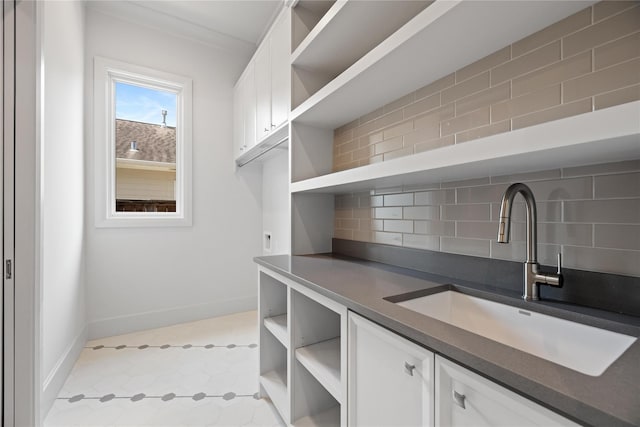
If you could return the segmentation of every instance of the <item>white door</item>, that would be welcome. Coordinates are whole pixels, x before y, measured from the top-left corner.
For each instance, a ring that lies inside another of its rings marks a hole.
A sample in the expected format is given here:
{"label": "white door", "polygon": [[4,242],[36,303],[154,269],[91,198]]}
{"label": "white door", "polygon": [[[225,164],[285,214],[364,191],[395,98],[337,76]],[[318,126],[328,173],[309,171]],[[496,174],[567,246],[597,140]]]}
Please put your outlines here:
{"label": "white door", "polygon": [[[5,129],[4,123],[5,119],[4,109],[6,100],[4,88],[5,63],[4,34],[5,27],[3,19],[0,23],[0,48],[2,48],[2,60],[0,68],[0,90],[2,93],[2,101],[0,104],[0,137],[2,144],[0,150],[0,187],[2,195],[4,195],[4,182],[3,178],[4,170],[4,151]],[[2,289],[0,293],[0,331],[2,331],[3,339],[0,339],[0,378],[3,378],[4,358],[4,299],[4,281]],[[5,424],[4,411],[4,381],[2,381],[2,386],[0,386],[0,418],[0,424]],[[0,259],[4,260],[4,220],[3,209],[0,209],[0,223],[3,227],[0,227],[0,239],[3,243],[2,251],[3,257]],[[3,17],[5,16],[5,2],[1,5],[0,10]]]}
{"label": "white door", "polygon": [[286,121],[288,117],[290,96],[290,75],[291,71],[290,58],[291,53],[290,30],[290,17],[291,11],[287,8],[283,12],[273,28],[270,42],[271,54],[271,124],[275,127],[279,126]]}
{"label": "white door", "polygon": [[242,84],[242,92],[244,116],[244,142],[243,147],[245,152],[253,147],[256,142],[256,94],[255,71],[253,62],[248,65]]}
{"label": "white door", "polygon": [[543,426],[547,427],[556,426],[577,426],[575,423],[488,380],[444,358],[436,356],[436,425],[456,427],[460,426],[471,427],[515,426],[524,427]]}
{"label": "white door", "polygon": [[2,8],[3,16],[1,36],[3,51],[2,65],[1,69],[3,102],[1,107],[2,113],[2,145],[0,167],[0,188],[2,188],[3,207],[0,211],[1,225],[0,233],[3,242],[2,253],[2,265],[3,289],[0,293],[0,311],[2,324],[3,338],[0,342],[2,363],[0,364],[3,381],[3,385],[0,391],[2,406],[3,425],[13,425],[14,421],[13,399],[14,381],[13,375],[9,375],[13,370],[13,304],[8,303],[14,299],[13,292],[13,278],[7,270],[7,262],[13,259],[13,167],[15,134],[14,123],[15,103],[14,84],[15,64],[14,60],[15,38],[14,6],[13,2],[3,1]]}
{"label": "white door", "polygon": [[349,312],[348,345],[348,408],[349,426],[402,426],[406,427],[425,426],[432,426],[434,421],[433,405],[434,371],[434,354],[356,314]]}
{"label": "white door", "polygon": [[264,137],[270,133],[272,128],[271,111],[271,70],[270,47],[270,40],[266,39],[263,43],[256,55],[255,60],[255,76],[256,98],[256,128],[257,142],[261,141]]}
{"label": "white door", "polygon": [[234,159],[243,154],[244,147],[244,133],[243,94],[242,90],[243,88],[242,81],[239,81],[237,85],[234,89],[233,96],[233,137]]}
{"label": "white door", "polygon": [[39,347],[37,341],[38,316],[37,279],[38,272],[37,255],[38,242],[37,227],[38,219],[37,200],[39,172],[38,167],[39,116],[37,106],[40,102],[39,57],[37,53],[39,48],[37,26],[42,24],[37,19],[38,2],[3,0],[2,5],[3,12],[2,35],[2,156],[0,163],[2,170],[2,227],[3,250],[1,274],[3,279],[2,302],[3,339],[2,348],[3,389],[2,394],[2,421],[5,426],[39,424]]}

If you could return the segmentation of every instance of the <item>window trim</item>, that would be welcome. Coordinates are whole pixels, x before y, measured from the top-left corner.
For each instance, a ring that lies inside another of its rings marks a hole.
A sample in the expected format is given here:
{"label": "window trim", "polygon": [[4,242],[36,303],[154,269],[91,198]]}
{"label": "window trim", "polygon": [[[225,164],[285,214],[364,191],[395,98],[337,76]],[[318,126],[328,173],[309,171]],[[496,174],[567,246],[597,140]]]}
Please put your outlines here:
{"label": "window trim", "polygon": [[[192,225],[192,79],[136,65],[95,56],[94,63],[94,152],[95,226],[99,228],[120,227],[171,227]],[[116,198],[115,112],[115,81],[171,91],[177,94],[176,141],[176,212],[115,212]]]}

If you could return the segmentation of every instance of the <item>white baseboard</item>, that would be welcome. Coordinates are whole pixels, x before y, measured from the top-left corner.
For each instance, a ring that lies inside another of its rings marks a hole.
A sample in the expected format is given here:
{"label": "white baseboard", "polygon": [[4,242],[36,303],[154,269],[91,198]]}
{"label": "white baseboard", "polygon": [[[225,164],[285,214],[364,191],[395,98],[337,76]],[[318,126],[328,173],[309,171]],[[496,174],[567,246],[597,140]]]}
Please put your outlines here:
{"label": "white baseboard", "polygon": [[179,307],[170,309],[104,319],[96,320],[89,323],[89,340],[130,333],[187,322],[257,309],[257,296],[252,296],[203,304]]}
{"label": "white baseboard", "polygon": [[42,387],[42,392],[40,404],[41,408],[41,414],[43,421],[51,408],[70,373],[81,352],[87,341],[88,329],[86,325],[77,336],[57,362],[44,381]]}

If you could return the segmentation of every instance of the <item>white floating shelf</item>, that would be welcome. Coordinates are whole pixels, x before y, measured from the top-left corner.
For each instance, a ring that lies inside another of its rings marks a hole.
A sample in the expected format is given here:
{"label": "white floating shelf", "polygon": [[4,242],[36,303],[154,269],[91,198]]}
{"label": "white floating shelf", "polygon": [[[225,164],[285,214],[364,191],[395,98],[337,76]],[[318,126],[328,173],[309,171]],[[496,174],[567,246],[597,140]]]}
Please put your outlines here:
{"label": "white floating shelf", "polygon": [[276,407],[282,416],[287,420],[289,412],[289,407],[287,403],[287,380],[286,367],[283,366],[282,368],[270,371],[260,376],[260,382],[268,394],[272,402]]}
{"label": "white floating shelf", "polygon": [[595,1],[436,1],[292,111],[290,120],[318,127],[334,129],[402,96],[488,55],[510,44],[595,3]]}
{"label": "white floating shelf", "polygon": [[340,425],[340,406],[335,406],[323,412],[313,415],[304,417],[297,420],[292,424],[296,427],[334,427]]}
{"label": "white floating shelf", "polygon": [[583,165],[636,159],[640,159],[640,100],[609,108],[537,125],[468,142],[411,155],[388,161],[334,173],[292,183],[290,189],[293,194],[306,192],[338,194],[375,189],[416,185],[511,174]]}
{"label": "white floating shelf", "polygon": [[343,398],[341,390],[340,359],[340,338],[336,338],[297,349],[295,350],[296,358],[325,388],[339,403],[343,403]]}
{"label": "white floating shelf", "polygon": [[289,338],[287,326],[287,314],[266,318],[264,320],[264,324],[265,328],[271,332],[278,341],[280,341],[285,348],[288,348]]}
{"label": "white floating shelf", "polygon": [[292,65],[334,76],[342,72],[407,22],[424,8],[428,2],[411,0],[407,1],[392,0],[368,2],[349,0],[335,2],[318,23],[293,53],[291,59]]}

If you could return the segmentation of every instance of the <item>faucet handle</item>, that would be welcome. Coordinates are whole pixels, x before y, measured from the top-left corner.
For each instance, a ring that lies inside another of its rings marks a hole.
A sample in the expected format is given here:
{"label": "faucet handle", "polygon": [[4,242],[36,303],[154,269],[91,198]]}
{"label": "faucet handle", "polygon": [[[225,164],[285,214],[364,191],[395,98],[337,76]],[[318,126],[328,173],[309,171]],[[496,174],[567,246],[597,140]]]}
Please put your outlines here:
{"label": "faucet handle", "polygon": [[560,252],[557,255],[557,273],[558,275],[562,274],[561,268],[562,266],[562,256]]}

